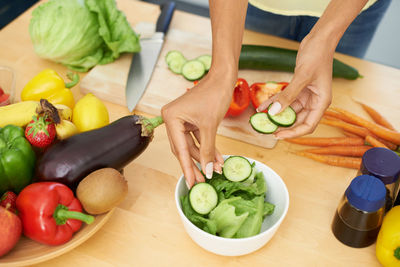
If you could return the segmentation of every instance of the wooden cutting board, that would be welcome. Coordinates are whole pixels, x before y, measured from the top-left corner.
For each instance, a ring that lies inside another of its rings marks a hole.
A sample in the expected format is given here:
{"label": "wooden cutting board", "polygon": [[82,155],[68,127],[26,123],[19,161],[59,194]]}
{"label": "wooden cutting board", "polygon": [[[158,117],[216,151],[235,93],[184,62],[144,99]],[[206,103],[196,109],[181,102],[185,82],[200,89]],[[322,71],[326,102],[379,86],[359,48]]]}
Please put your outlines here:
{"label": "wooden cutting board", "polygon": [[[135,110],[154,115],[160,115],[161,107],[175,99],[186,92],[187,88],[191,88],[193,84],[182,77],[184,76],[174,74],[169,70],[165,60],[165,55],[171,50],[177,50],[182,52],[187,59],[192,59],[204,54],[211,54],[211,33],[207,31],[202,34],[192,33],[172,28],[168,32],[164,45],[150,81],[142,98],[137,105]],[[132,58],[132,54],[125,54],[113,63],[105,65],[97,66],[90,71],[81,81],[80,86],[82,93],[92,93],[101,99],[121,105],[126,106],[125,90],[128,73]],[[221,123],[218,129],[218,134],[263,147],[268,148],[273,148],[277,141],[270,135],[259,134],[253,130],[248,122],[251,115],[255,112],[254,108],[250,104],[249,108],[239,117],[229,118],[225,118]],[[292,73],[243,70],[239,71],[239,77],[246,79],[250,85],[255,82],[274,81],[288,81],[292,78]],[[204,105],[215,105],[219,103],[204,103]],[[141,28],[150,28],[143,24]]]}

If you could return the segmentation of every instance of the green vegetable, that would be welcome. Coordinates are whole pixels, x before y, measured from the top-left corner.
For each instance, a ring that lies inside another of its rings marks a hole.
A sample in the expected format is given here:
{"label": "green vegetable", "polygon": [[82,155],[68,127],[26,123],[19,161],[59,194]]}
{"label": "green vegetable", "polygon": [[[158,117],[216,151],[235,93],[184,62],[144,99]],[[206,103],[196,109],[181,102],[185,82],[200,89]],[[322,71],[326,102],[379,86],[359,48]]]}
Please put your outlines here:
{"label": "green vegetable", "polygon": [[265,216],[272,214],[274,210],[275,206],[272,204],[264,201],[264,197],[267,190],[264,178],[262,172],[258,172],[255,176],[253,181],[235,182],[229,181],[221,174],[214,173],[213,178],[206,181],[214,187],[218,195],[218,205],[207,215],[201,215],[194,211],[191,206],[187,195],[181,198],[182,210],[187,218],[198,227],[211,234],[229,238],[242,238],[255,235],[260,232],[262,223]]}
{"label": "green vegetable", "polygon": [[29,29],[31,38],[35,51],[40,57],[64,64],[69,68],[73,70],[85,72],[97,64],[106,64],[112,62],[124,52],[136,52],[140,51],[139,39],[128,23],[125,16],[121,11],[117,10],[115,0],[51,0],[40,5],[33,11]]}
{"label": "green vegetable", "polygon": [[0,128],[0,195],[9,190],[18,193],[31,182],[35,164],[35,154],[31,146],[24,136],[24,130],[20,127],[12,125],[8,125],[3,128]]}
{"label": "green vegetable", "polygon": [[215,221],[217,226],[217,232],[220,236],[229,238],[233,237],[242,225],[248,216],[248,212],[243,213],[239,215],[235,215],[235,207],[230,203],[232,202],[240,200],[240,197],[236,197],[234,198],[226,199],[219,203],[217,207],[213,210],[211,212],[209,216],[210,220]]}
{"label": "green vegetable", "polygon": [[[242,48],[239,60],[239,69],[273,70],[290,72],[294,72],[296,61],[297,51],[293,50],[275,47],[255,45],[242,45]],[[362,77],[359,73],[358,70],[334,58],[333,65],[333,77],[339,77],[352,80]]]}

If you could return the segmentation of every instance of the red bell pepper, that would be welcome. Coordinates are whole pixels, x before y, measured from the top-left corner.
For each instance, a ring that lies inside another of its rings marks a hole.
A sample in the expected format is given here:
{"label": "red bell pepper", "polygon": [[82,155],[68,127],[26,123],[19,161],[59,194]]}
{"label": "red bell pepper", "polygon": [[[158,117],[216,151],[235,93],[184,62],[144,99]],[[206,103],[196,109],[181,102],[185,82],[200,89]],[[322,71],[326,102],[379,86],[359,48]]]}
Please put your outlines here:
{"label": "red bell pepper", "polygon": [[245,110],[246,110],[249,105],[250,101],[250,90],[247,81],[241,78],[238,78],[235,87],[233,94],[231,103],[229,108],[225,116],[225,117],[230,116],[238,116]]}
{"label": "red bell pepper", "polygon": [[94,221],[94,217],[86,214],[81,213],[82,207],[78,199],[74,197],[73,192],[66,186],[60,183],[50,182],[37,182],[29,185],[22,190],[18,196],[16,203],[22,223],[24,235],[38,242],[49,245],[60,245],[65,243],[71,239],[74,232],[79,230],[83,221],[89,224]]}
{"label": "red bell pepper", "polygon": [[255,108],[256,108],[262,104],[260,103],[262,103],[267,100],[274,95],[279,92],[286,88],[289,83],[285,82],[267,82],[265,83],[255,83],[250,86],[250,95],[251,101],[254,107]]}

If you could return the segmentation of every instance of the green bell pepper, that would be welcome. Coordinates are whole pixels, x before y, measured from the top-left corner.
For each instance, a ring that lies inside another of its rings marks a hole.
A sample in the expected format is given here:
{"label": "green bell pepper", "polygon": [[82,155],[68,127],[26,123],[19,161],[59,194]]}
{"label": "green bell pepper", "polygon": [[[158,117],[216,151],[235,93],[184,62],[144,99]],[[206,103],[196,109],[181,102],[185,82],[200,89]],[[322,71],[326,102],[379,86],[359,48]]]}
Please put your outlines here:
{"label": "green bell pepper", "polygon": [[12,125],[8,125],[3,128],[0,128],[0,195],[9,190],[10,190],[18,194],[21,190],[31,182],[33,176],[36,157],[34,152],[29,142],[25,139],[24,130],[20,127]]}

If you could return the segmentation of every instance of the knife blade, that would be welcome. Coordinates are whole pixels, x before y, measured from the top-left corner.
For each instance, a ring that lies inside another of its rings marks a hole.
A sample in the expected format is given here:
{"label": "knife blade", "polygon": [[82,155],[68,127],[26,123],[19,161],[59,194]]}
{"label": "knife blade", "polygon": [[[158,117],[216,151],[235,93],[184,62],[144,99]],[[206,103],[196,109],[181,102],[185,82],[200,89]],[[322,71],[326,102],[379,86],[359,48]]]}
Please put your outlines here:
{"label": "knife blade", "polygon": [[130,111],[134,109],[144,93],[150,79],[162,48],[164,41],[165,34],[167,33],[175,8],[175,2],[169,2],[160,6],[161,12],[158,18],[156,26],[156,32],[151,37],[142,39],[140,40],[141,46],[141,52],[134,54],[131,64],[127,80],[126,91],[126,96],[127,106]]}

